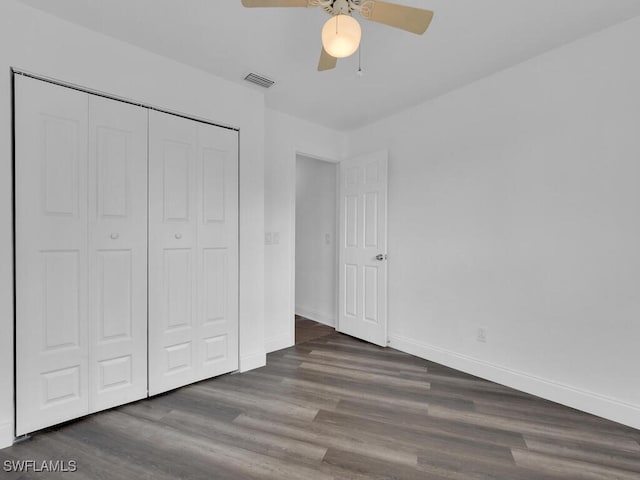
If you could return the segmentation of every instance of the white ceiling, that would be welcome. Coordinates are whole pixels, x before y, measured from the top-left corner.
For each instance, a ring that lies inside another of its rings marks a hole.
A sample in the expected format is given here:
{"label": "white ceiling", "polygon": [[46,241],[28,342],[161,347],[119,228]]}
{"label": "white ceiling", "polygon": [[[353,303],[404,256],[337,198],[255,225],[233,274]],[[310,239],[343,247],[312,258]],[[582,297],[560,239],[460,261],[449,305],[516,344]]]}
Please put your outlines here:
{"label": "white ceiling", "polygon": [[434,10],[435,18],[424,36],[419,36],[363,20],[362,60],[363,76],[357,77],[357,55],[339,61],[337,69],[324,72],[315,71],[321,47],[320,30],[328,15],[320,8],[292,8],[246,9],[236,0],[20,0],[27,4],[73,22],[239,83],[250,70],[271,77],[278,83],[264,93],[268,107],[335,128],[352,129],[371,122],[391,113],[442,94],[566,43],[640,14],[640,2],[636,0],[394,0],[399,3]]}

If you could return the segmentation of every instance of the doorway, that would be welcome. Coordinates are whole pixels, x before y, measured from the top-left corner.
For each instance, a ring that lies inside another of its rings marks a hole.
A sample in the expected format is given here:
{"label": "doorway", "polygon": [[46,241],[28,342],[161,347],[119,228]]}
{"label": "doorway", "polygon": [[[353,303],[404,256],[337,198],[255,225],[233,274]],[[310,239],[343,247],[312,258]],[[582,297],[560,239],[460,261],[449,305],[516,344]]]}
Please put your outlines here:
{"label": "doorway", "polygon": [[337,164],[327,161],[313,158],[298,154],[296,158],[295,235],[295,333],[296,343],[308,340],[331,333],[337,325],[338,278],[337,273],[338,254],[336,241],[337,235]]}

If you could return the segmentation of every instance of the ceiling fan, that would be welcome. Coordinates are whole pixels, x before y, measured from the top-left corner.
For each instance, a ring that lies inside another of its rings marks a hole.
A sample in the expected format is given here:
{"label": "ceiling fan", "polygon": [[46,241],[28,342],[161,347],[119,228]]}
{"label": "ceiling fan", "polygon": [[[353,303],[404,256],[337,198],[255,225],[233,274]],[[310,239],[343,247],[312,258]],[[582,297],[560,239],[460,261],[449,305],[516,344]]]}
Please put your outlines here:
{"label": "ceiling fan", "polygon": [[242,0],[242,5],[246,7],[321,7],[332,16],[325,24],[322,30],[322,42],[323,46],[317,71],[329,70],[335,68],[338,58],[348,57],[357,51],[361,36],[361,28],[356,19],[351,16],[352,11],[356,11],[365,19],[405,30],[417,34],[424,34],[433,17],[433,11],[391,3],[379,0]]}

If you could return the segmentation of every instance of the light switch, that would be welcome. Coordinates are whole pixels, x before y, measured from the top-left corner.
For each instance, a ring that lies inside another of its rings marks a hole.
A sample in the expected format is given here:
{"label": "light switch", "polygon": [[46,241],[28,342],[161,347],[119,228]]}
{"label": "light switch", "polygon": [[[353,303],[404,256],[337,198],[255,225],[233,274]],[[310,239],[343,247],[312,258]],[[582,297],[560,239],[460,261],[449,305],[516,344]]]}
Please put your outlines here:
{"label": "light switch", "polygon": [[273,244],[275,245],[279,244],[279,232],[273,232]]}
{"label": "light switch", "polygon": [[265,232],[265,245],[270,245],[273,243],[272,240],[272,233],[270,232]]}

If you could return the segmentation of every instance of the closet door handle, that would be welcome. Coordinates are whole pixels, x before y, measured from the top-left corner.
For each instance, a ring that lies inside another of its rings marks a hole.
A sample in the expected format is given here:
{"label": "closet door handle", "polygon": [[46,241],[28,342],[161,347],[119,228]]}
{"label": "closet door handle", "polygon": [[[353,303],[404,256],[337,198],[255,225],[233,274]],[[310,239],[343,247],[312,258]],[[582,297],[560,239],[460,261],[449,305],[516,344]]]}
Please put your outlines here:
{"label": "closet door handle", "polygon": [[182,238],[182,234],[178,233],[176,233],[175,236],[175,238],[179,240],[180,239]]}
{"label": "closet door handle", "polygon": [[114,240],[118,239],[119,238],[119,234],[117,233],[112,233],[110,236],[111,239]]}

